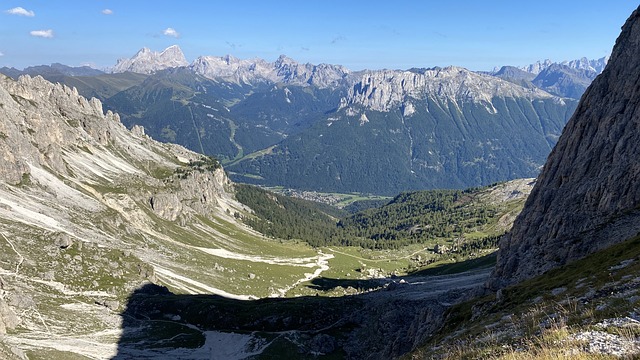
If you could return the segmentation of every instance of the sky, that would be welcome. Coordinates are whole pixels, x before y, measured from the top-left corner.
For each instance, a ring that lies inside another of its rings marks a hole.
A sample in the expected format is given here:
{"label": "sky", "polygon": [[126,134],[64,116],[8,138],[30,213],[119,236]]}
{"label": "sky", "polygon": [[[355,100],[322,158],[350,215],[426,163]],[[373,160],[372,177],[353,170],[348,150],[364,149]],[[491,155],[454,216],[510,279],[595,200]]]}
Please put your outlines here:
{"label": "sky", "polygon": [[189,62],[202,55],[222,56],[229,54],[242,59],[259,57],[272,62],[282,53],[299,62],[341,64],[352,70],[373,69],[401,69],[455,65],[474,70],[488,70],[504,65],[522,66],[546,59],[559,62],[584,57],[595,59],[609,55],[624,22],[639,5],[637,1],[622,0],[608,1],[559,1],[447,0],[383,1],[340,0],[255,1],[239,0],[176,1],[154,0],[26,0],[20,1],[0,0],[0,65],[19,68],[58,62],[71,66],[89,65],[98,68],[113,66],[118,59],[133,56],[142,46],[158,51],[175,44],[180,46]]}

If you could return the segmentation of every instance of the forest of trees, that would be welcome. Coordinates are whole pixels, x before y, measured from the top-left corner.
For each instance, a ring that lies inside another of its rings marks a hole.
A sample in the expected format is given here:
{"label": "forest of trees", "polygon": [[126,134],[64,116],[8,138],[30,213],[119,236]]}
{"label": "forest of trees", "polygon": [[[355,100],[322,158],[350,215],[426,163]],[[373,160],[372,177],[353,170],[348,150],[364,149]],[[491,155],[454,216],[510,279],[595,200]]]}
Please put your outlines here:
{"label": "forest of trees", "polygon": [[453,190],[432,190],[402,193],[386,204],[377,208],[372,208],[350,215],[331,206],[271,193],[263,189],[248,185],[236,185],[236,196],[239,201],[253,209],[255,213],[244,217],[243,221],[265,235],[287,239],[300,239],[314,246],[340,245],[347,246],[356,246],[372,249],[397,249],[407,245],[431,242],[438,240],[450,241],[457,252],[466,253],[475,252],[480,249],[497,247],[499,236],[494,233],[479,239],[465,240],[465,234],[489,223],[501,214],[497,207],[477,200],[477,194],[483,189]]}
{"label": "forest of trees", "polygon": [[254,216],[244,216],[243,221],[258,231],[268,236],[285,239],[300,239],[313,244],[313,239],[329,239],[336,228],[336,220],[345,213],[331,206],[273,193],[257,187],[249,185],[236,184],[236,199],[254,210]]}

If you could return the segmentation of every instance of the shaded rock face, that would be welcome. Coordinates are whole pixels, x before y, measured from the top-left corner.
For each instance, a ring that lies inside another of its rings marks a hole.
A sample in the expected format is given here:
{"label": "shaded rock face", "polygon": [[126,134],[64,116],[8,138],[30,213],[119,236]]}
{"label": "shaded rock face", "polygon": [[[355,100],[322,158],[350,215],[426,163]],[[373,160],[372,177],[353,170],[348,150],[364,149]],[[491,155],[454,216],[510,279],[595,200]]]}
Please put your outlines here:
{"label": "shaded rock face", "polygon": [[638,8],[631,16],[623,27],[606,69],[589,87],[551,154],[522,212],[514,224],[512,231],[502,241],[496,267],[489,281],[489,287],[497,288],[529,278],[634,236],[640,232],[640,136],[640,13]]}

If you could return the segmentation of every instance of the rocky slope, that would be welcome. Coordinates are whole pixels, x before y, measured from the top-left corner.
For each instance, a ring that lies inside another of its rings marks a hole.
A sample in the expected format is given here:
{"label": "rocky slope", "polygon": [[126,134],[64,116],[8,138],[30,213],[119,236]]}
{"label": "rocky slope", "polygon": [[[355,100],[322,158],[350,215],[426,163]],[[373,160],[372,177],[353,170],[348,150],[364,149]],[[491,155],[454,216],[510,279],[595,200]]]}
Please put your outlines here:
{"label": "rocky slope", "polygon": [[574,115],[567,125],[558,143],[552,152],[521,214],[516,221],[511,232],[502,242],[497,265],[492,277],[491,286],[499,287],[531,277],[634,236],[640,232],[640,168],[637,161],[640,151],[640,62],[637,55],[640,50],[640,12],[636,10],[623,27],[606,69],[593,82],[583,97]]}
{"label": "rocky slope", "polygon": [[0,358],[65,359],[75,354],[91,358],[109,358],[114,354],[122,331],[119,313],[131,292],[146,281],[162,284],[177,293],[219,294],[239,299],[279,294],[300,280],[319,275],[326,266],[327,257],[306,246],[270,241],[238,222],[236,217],[251,211],[234,200],[231,184],[216,161],[176,145],[159,143],[149,138],[139,126],[130,131],[119,122],[119,116],[111,112],[104,114],[99,99],[85,100],[75,89],[50,83],[40,77],[24,76],[15,81],[0,74],[0,264]]}

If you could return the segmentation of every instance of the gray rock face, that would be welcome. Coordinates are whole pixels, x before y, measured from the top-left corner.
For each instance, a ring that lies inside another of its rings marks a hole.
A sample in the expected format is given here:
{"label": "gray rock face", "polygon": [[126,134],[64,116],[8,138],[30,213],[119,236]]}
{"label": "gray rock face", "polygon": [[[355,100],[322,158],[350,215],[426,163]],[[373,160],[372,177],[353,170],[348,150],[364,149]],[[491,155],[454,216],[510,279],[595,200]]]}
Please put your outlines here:
{"label": "gray rock face", "polygon": [[12,310],[4,300],[0,298],[0,335],[6,334],[7,330],[13,330],[20,322],[14,311]]}
{"label": "gray rock face", "polygon": [[490,287],[497,288],[529,278],[634,236],[640,232],[640,126],[640,17],[640,11],[636,10],[623,27],[606,69],[590,86],[551,154],[534,188],[512,230],[502,241],[496,267],[489,282]]}
{"label": "gray rock face", "polygon": [[160,217],[170,221],[174,221],[182,211],[182,205],[178,196],[174,193],[164,193],[158,194],[150,198],[149,203],[152,210]]}
{"label": "gray rock face", "polygon": [[[78,94],[77,90],[58,84],[52,84],[39,76],[32,78],[28,76],[21,76],[17,82],[0,74],[0,119],[15,119],[15,121],[0,121],[0,179],[13,184],[27,182],[30,171],[30,165],[44,165],[62,174],[68,174],[68,169],[62,158],[62,148],[67,145],[84,143],[87,147],[93,144],[106,145],[113,139],[113,132],[125,130],[120,123],[119,116],[110,112],[103,114],[101,102],[95,98],[88,100]],[[63,119],[65,126],[61,126],[61,119]]]}
{"label": "gray rock face", "polygon": [[[495,77],[479,74],[463,68],[451,67],[430,69],[418,71],[407,71],[389,70],[370,72],[363,74],[360,79],[349,91],[346,97],[342,99],[341,107],[353,105],[361,105],[373,110],[386,112],[407,103],[409,99],[424,99],[429,97],[451,101],[466,101],[484,105],[491,114],[497,112],[491,101],[496,97],[535,99],[544,99],[553,98],[550,94],[538,89],[527,89]],[[406,116],[410,116],[414,112],[410,110]]]}

